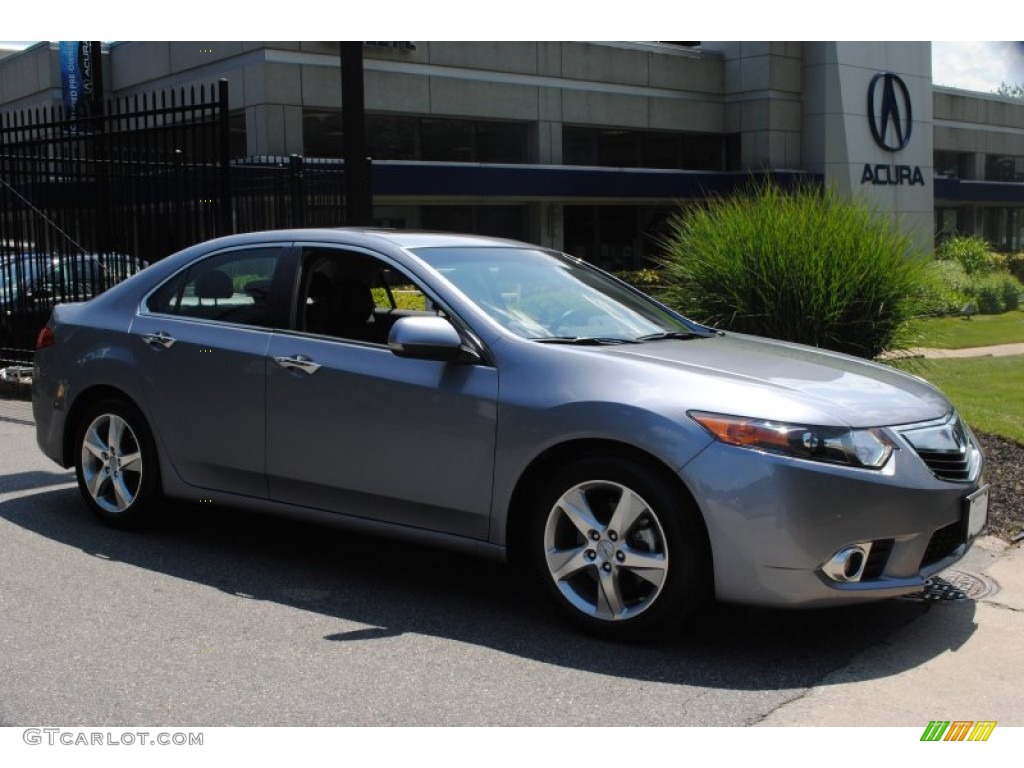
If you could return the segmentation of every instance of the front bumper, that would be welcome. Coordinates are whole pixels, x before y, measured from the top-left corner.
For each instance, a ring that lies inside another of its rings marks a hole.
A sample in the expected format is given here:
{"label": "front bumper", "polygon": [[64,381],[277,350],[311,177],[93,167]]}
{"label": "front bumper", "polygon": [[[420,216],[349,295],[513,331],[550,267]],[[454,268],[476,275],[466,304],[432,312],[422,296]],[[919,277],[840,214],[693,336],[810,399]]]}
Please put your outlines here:
{"label": "front bumper", "polygon": [[[809,607],[875,600],[920,591],[928,578],[964,556],[976,531],[968,533],[967,498],[983,484],[983,457],[966,429],[966,471],[962,480],[950,481],[937,476],[899,430],[888,430],[899,447],[882,470],[869,470],[796,459],[715,443],[680,471],[703,513],[712,549],[716,595],[722,601],[768,606]],[[833,561],[837,554],[859,546],[865,557],[848,571],[856,578],[846,581]]]}

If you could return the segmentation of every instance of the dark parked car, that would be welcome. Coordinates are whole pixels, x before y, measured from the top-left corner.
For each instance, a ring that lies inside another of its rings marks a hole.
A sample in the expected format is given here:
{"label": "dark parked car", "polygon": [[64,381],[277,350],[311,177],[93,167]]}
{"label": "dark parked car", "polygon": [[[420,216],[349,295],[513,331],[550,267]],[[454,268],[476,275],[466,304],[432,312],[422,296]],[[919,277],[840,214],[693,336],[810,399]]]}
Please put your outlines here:
{"label": "dark parked car", "polygon": [[945,397],[926,381],[871,362],[782,342],[715,331],[695,323],[578,259],[528,244],[473,236],[378,230],[304,230],[246,234],[208,242],[171,256],[87,303],[58,306],[38,340],[32,394],[39,446],[61,466],[75,466],[83,499],[103,521],[122,527],[144,522],[162,497],[214,500],[215,504],[309,515],[501,558],[518,556],[562,614],[589,631],[615,637],[646,635],[690,618],[707,598],[770,606],[833,606],[920,591],[927,578],[959,559],[986,523],[988,492],[977,442]]}
{"label": "dark parked car", "polygon": [[82,301],[93,297],[125,278],[136,273],[147,265],[143,260],[118,254],[61,253],[57,254],[44,253],[23,244],[5,243],[0,252],[0,347],[10,350],[31,350],[37,333],[45,324],[55,303]]}

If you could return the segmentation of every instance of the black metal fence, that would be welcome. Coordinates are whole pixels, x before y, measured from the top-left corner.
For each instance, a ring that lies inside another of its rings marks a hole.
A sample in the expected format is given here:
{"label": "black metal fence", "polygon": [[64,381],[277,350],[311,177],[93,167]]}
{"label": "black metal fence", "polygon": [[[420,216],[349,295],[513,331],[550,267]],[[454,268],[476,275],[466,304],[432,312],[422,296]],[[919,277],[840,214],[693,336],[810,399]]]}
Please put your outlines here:
{"label": "black metal fence", "polygon": [[60,106],[0,115],[0,366],[31,360],[34,335],[44,323],[53,303],[88,299],[144,266],[191,244],[224,234],[287,227],[341,225],[344,217],[344,164],[329,160],[312,162],[300,157],[231,158],[227,81],[213,85],[107,101],[103,113],[73,122]]}

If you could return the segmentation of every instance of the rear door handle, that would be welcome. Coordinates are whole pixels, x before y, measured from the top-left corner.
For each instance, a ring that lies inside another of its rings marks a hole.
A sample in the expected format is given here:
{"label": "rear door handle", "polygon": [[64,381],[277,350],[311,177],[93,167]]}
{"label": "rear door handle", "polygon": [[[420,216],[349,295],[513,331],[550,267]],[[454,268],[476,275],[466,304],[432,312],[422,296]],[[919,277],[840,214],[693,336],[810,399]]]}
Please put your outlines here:
{"label": "rear door handle", "polygon": [[308,357],[304,355],[298,355],[290,357],[275,357],[274,360],[282,367],[288,370],[297,370],[311,375],[317,371],[321,366],[313,361]]}
{"label": "rear door handle", "polygon": [[176,339],[162,331],[155,334],[142,334],[142,338],[144,342],[151,346],[158,346],[168,350],[176,341]]}

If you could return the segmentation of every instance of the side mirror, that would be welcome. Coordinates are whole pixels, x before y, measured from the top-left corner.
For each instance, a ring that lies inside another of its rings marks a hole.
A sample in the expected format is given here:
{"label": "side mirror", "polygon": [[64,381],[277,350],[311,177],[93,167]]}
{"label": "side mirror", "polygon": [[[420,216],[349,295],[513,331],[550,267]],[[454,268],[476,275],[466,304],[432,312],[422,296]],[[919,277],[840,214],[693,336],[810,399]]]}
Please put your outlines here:
{"label": "side mirror", "polygon": [[417,359],[450,362],[469,357],[474,359],[476,355],[465,347],[461,336],[451,323],[439,316],[400,317],[393,326],[389,334],[388,347],[396,356]]}

